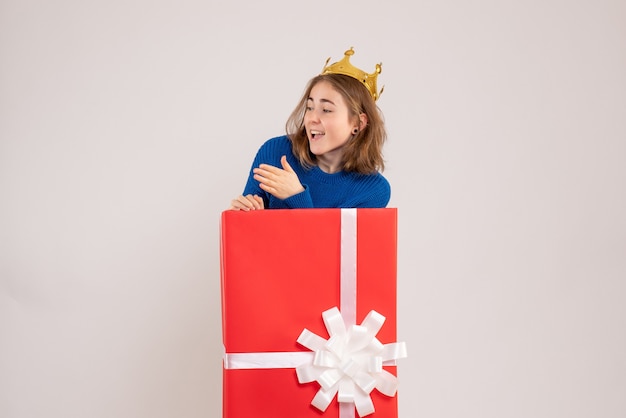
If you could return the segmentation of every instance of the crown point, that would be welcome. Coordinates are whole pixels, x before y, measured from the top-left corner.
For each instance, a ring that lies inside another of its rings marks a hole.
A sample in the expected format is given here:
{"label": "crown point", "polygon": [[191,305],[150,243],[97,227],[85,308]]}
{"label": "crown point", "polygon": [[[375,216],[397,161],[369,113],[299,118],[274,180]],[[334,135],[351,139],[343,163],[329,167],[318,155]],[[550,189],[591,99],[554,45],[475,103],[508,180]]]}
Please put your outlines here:
{"label": "crown point", "polygon": [[327,60],[322,70],[321,74],[340,74],[349,76],[361,82],[368,90],[372,98],[376,101],[382,92],[378,93],[376,87],[376,82],[378,74],[380,74],[382,70],[382,63],[376,64],[375,71],[370,74],[352,65],[349,60],[351,56],[355,53],[352,46],[349,50],[345,51],[344,56],[341,60],[330,65],[328,64],[330,57]]}

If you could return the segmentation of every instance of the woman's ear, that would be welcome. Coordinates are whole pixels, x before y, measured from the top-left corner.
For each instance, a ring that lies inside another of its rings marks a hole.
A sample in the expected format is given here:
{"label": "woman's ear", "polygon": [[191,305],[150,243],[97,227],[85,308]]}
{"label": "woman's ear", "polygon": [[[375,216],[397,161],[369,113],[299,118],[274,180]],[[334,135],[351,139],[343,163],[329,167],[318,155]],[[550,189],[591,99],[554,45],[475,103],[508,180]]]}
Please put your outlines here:
{"label": "woman's ear", "polygon": [[368,121],[368,118],[366,114],[364,113],[360,113],[359,116],[359,130],[363,130],[367,125]]}

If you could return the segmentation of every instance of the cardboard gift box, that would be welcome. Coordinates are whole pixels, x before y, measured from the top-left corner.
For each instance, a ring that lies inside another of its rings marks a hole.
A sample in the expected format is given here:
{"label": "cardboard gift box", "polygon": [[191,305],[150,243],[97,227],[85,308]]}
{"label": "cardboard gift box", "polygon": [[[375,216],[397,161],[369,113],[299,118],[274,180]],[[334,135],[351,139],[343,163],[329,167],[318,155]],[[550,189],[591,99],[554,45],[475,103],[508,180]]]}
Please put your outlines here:
{"label": "cardboard gift box", "polygon": [[[362,402],[371,402],[374,412],[357,409],[358,415],[389,418],[397,417],[397,399],[394,388],[386,395],[379,392],[385,384],[393,385],[397,370],[392,360],[407,355],[396,341],[397,209],[309,209],[242,211],[224,211],[221,220],[221,278],[224,357],[223,384],[223,418],[327,417],[332,418],[354,417],[357,400],[350,402],[353,390]],[[383,345],[387,354],[377,355],[376,361],[368,360],[383,378],[373,391],[369,375],[359,372],[351,379],[372,391],[366,394],[348,379],[343,379],[340,386],[347,384],[347,391],[327,394],[320,385],[339,385],[333,379],[352,367],[334,356],[366,334],[372,339],[364,350]],[[341,363],[344,371],[338,374],[334,370],[315,380],[302,383],[302,376],[310,372],[328,370],[310,364],[324,359]],[[344,331],[333,316],[340,313],[348,331]],[[325,406],[312,405],[327,396]],[[337,335],[331,339],[332,327]]]}

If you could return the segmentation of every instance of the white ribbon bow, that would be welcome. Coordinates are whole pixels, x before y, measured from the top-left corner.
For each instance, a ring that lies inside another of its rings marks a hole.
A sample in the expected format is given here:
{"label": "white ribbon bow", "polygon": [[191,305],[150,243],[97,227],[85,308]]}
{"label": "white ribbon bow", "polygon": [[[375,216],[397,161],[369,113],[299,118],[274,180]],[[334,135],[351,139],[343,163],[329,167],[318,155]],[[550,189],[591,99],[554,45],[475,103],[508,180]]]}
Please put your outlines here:
{"label": "white ribbon bow", "polygon": [[321,387],[310,404],[324,412],[336,396],[339,403],[354,403],[360,417],[372,414],[375,410],[370,394],[375,389],[387,396],[394,396],[398,387],[397,377],[383,369],[383,365],[393,365],[397,359],[407,357],[405,342],[383,344],[375,337],[385,321],[385,317],[372,309],[360,325],[352,325],[346,329],[345,320],[336,306],[322,313],[324,322],[330,336],[328,341],[305,328],[296,341],[313,351],[314,359],[295,368],[300,383],[318,382]]}

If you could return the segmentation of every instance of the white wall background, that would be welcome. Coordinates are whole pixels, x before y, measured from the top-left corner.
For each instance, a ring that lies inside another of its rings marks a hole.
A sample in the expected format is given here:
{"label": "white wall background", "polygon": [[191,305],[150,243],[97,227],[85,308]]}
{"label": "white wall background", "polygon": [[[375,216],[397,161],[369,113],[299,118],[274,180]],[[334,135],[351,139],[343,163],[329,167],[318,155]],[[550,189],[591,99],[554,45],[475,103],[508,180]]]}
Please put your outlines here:
{"label": "white wall background", "polygon": [[385,91],[379,102],[388,122],[387,175],[393,187],[391,206],[399,208],[399,338],[409,343],[410,357],[400,363],[400,417],[534,418],[579,417],[623,418],[626,413],[626,3],[620,0],[434,1],[255,1],[139,0],[87,1],[1,0],[0,13],[0,415],[5,418],[136,417],[218,417],[221,409],[221,354],[218,233],[220,213],[242,189],[256,148],[266,139],[279,133],[309,78],[318,73],[328,55],[338,60],[349,46],[355,46],[354,64],[367,69],[382,60]]}

